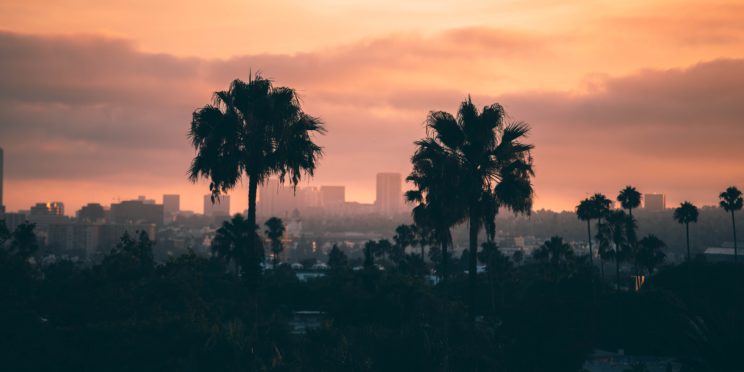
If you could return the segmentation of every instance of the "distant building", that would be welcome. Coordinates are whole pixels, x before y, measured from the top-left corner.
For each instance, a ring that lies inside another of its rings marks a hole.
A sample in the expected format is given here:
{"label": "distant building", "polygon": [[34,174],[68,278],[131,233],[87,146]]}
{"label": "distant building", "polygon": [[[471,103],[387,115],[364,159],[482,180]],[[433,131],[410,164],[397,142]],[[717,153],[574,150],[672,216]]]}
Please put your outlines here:
{"label": "distant building", "polygon": [[163,205],[146,203],[142,200],[124,201],[111,205],[109,222],[116,224],[147,224],[162,225],[164,220]]}
{"label": "distant building", "polygon": [[64,204],[61,202],[47,202],[45,203],[37,203],[31,207],[30,212],[30,216],[64,216]]}
{"label": "distant building", "polygon": [[2,218],[5,222],[6,226],[10,232],[14,231],[17,226],[23,223],[29,219],[25,213],[5,213]]}
{"label": "distant building", "polygon": [[390,216],[401,212],[403,203],[402,182],[402,177],[400,173],[378,173],[376,177],[376,201],[375,203],[377,210],[380,214]]}
{"label": "distant building", "polygon": [[213,204],[211,197],[213,197],[208,194],[203,197],[204,204],[203,211],[203,215],[212,217],[219,216],[230,216],[230,195],[224,195],[220,196],[219,200],[215,199]]}
{"label": "distant building", "polygon": [[340,211],[343,207],[345,202],[345,186],[320,186],[320,193],[321,203],[325,210],[329,212],[336,212]]}
{"label": "distant building", "polygon": [[662,211],[666,209],[666,200],[664,194],[644,194],[644,209],[648,211]]}
{"label": "distant building", "polygon": [[164,194],[163,197],[163,204],[164,216],[166,220],[171,221],[173,220],[180,210],[180,195],[176,194]]}
{"label": "distant building", "polygon": [[99,223],[105,221],[106,213],[103,206],[97,203],[89,203],[81,208],[76,214],[77,219],[79,222],[90,223]]}
{"label": "distant building", "polygon": [[294,189],[290,186],[281,184],[278,179],[267,179],[258,190],[257,214],[263,217],[276,217],[285,218],[295,209],[301,208],[300,200],[295,193]]}
{"label": "distant building", "polygon": [[140,195],[139,197],[138,195],[137,201],[139,201],[145,204],[151,205],[156,203],[154,199],[147,199],[146,196],[142,195]]}

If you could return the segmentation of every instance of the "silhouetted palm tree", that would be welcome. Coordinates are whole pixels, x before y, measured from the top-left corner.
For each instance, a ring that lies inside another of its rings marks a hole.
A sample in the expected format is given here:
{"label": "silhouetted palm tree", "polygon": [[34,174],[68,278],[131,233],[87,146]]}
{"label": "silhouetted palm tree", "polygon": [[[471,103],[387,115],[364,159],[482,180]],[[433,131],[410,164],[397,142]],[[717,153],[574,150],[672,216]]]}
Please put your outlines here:
{"label": "silhouetted palm tree", "polygon": [[217,231],[211,247],[213,253],[217,256],[225,259],[227,263],[233,262],[238,276],[240,276],[249,283],[254,283],[260,275],[261,268],[260,265],[264,257],[263,247],[256,233],[256,226],[250,224],[241,214],[236,214],[230,221],[224,221],[222,225]]}
{"label": "silhouetted palm tree", "polygon": [[576,207],[576,213],[579,220],[587,222],[587,238],[589,246],[589,254],[590,262],[593,266],[593,251],[592,246],[591,225],[591,221],[598,218],[596,211],[592,202],[589,198],[588,198],[581,201]]}
{"label": "silhouetted palm tree", "polygon": [[265,233],[269,239],[271,243],[271,248],[273,255],[273,267],[276,268],[279,259],[279,255],[283,250],[283,245],[281,240],[286,230],[283,222],[280,218],[274,217],[270,217],[265,223],[266,228]]}
{"label": "silhouetted palm tree", "polygon": [[403,224],[396,227],[395,232],[393,239],[396,245],[405,252],[405,249],[410,246],[411,247],[415,246],[418,242],[417,241],[417,229],[416,225],[409,225]]}
{"label": "silhouetted palm tree", "polygon": [[446,163],[459,176],[446,182],[454,182],[458,187],[454,190],[466,202],[460,205],[469,222],[469,280],[471,317],[475,308],[475,290],[477,274],[477,262],[478,234],[485,221],[486,211],[497,211],[497,207],[505,207],[517,212],[529,213],[532,205],[533,190],[531,180],[533,175],[531,151],[534,146],[520,142],[529,132],[529,127],[523,122],[505,124],[505,114],[502,106],[495,104],[483,108],[480,113],[469,97],[460,106],[456,117],[446,112],[438,111],[430,112],[427,118],[428,137],[415,143],[420,147],[417,153],[426,154],[434,153],[436,158],[443,157],[449,159]]}
{"label": "silhouetted palm tree", "polygon": [[686,231],[687,260],[689,263],[691,260],[691,255],[689,231],[689,223],[697,223],[699,214],[697,207],[691,203],[687,201],[681,203],[679,207],[674,210],[674,219],[679,223],[685,225]]}
{"label": "silhouetted palm tree", "polygon": [[735,263],[738,263],[738,245],[736,233],[735,212],[742,209],[744,202],[742,198],[742,192],[734,186],[731,186],[719,195],[720,199],[720,207],[731,214],[732,225],[733,227],[734,250],[735,256]]}
{"label": "silhouetted palm tree", "polygon": [[600,223],[610,212],[612,207],[612,201],[607,198],[604,194],[596,193],[589,198],[594,209],[593,213]]}
{"label": "silhouetted palm tree", "polygon": [[620,202],[623,209],[627,209],[630,216],[632,216],[632,210],[640,206],[642,197],[635,187],[627,186],[620,191],[617,200]]}
{"label": "silhouetted palm tree", "polygon": [[638,266],[646,270],[649,275],[663,262],[665,255],[662,250],[666,245],[664,242],[654,235],[649,235],[639,240],[639,247],[637,256],[635,258]]}
{"label": "silhouetted palm tree", "polygon": [[287,180],[295,188],[303,173],[312,176],[322,152],[321,148],[313,142],[312,135],[325,132],[324,127],[318,119],[308,115],[302,111],[299,99],[294,90],[286,87],[274,87],[271,81],[257,74],[247,82],[237,79],[232,82],[228,90],[214,92],[214,102],[194,111],[189,136],[197,153],[192,162],[188,176],[194,183],[201,177],[209,179],[213,201],[234,187],[241,179],[243,175],[247,176],[249,193],[247,223],[255,234],[256,226],[256,198],[258,185],[272,175],[278,174],[280,182]]}
{"label": "silhouetted palm tree", "polygon": [[598,238],[600,241],[600,256],[606,259],[613,258],[616,263],[616,286],[618,290],[620,286],[619,277],[619,267],[622,260],[624,251],[628,242],[627,237],[629,218],[622,210],[613,210],[606,215],[605,222],[601,223],[599,227]]}
{"label": "silhouetted palm tree", "polygon": [[535,250],[533,257],[543,266],[551,281],[556,282],[561,278],[569,276],[571,273],[574,256],[573,250],[569,244],[565,243],[561,237],[555,236],[549,240],[545,241],[542,246]]}

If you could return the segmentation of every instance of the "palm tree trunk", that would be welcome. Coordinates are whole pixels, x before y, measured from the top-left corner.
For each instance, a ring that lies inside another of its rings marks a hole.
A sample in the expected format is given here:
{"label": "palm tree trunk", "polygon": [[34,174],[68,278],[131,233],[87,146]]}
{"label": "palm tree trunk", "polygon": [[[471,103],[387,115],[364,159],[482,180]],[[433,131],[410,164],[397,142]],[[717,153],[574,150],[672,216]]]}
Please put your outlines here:
{"label": "palm tree trunk", "polygon": [[731,214],[733,230],[734,247],[735,259],[735,264],[738,263],[738,246],[736,233],[736,229],[734,212],[732,209]]}
{"label": "palm tree trunk", "polygon": [[469,313],[472,321],[475,317],[476,308],[476,292],[477,270],[477,250],[479,226],[479,215],[474,211],[476,206],[471,204],[471,211],[469,221],[469,299]]}
{"label": "palm tree trunk", "polygon": [[689,222],[688,222],[685,224],[686,228],[686,236],[687,254],[687,258],[688,264],[691,260],[690,247],[689,228]]}
{"label": "palm tree trunk", "polygon": [[249,228],[255,228],[256,224],[256,205],[257,191],[258,181],[257,177],[253,176],[249,176],[249,186],[247,220]]}
{"label": "palm tree trunk", "polygon": [[590,260],[590,264],[593,268],[593,252],[592,248],[591,229],[591,219],[587,220],[588,241],[589,245]]}

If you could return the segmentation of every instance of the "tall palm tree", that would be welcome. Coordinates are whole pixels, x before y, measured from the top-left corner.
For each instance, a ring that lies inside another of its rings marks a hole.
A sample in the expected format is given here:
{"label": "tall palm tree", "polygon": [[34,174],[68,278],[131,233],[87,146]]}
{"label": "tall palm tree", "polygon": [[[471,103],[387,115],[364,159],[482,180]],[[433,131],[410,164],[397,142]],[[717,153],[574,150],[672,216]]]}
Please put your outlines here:
{"label": "tall palm tree", "polygon": [[637,191],[635,187],[627,186],[619,192],[617,199],[621,204],[622,208],[628,210],[628,214],[632,217],[632,210],[639,207],[641,203],[641,193]]}
{"label": "tall palm tree", "polygon": [[441,152],[432,150],[423,142],[412,157],[413,170],[406,180],[414,183],[415,189],[407,191],[405,195],[407,201],[415,205],[411,212],[414,222],[422,233],[427,232],[424,236],[430,236],[429,243],[437,243],[441,248],[443,259],[441,265],[441,270],[436,271],[444,282],[448,275],[448,247],[452,244],[451,228],[464,219],[461,196],[456,192],[459,183],[456,165],[451,157],[443,156]]}
{"label": "tall palm tree", "polygon": [[477,274],[478,233],[484,224],[487,210],[496,211],[498,207],[504,207],[517,212],[529,213],[532,205],[533,193],[531,179],[534,175],[531,155],[532,145],[520,142],[530,133],[528,125],[521,122],[506,124],[503,107],[496,103],[478,110],[469,97],[460,106],[456,117],[446,112],[440,111],[430,112],[425,123],[429,134],[426,138],[416,142],[421,154],[447,158],[447,165],[452,166],[451,171],[457,173],[458,177],[447,182],[457,181],[455,191],[464,201],[461,208],[469,223],[469,291],[471,318],[475,307],[475,290]]}
{"label": "tall palm tree", "polygon": [[271,250],[273,254],[273,266],[275,269],[278,263],[279,255],[283,250],[283,245],[281,240],[286,230],[285,226],[283,222],[280,218],[274,217],[270,217],[265,223],[266,228],[265,233],[269,239],[271,243]]}
{"label": "tall palm tree", "polygon": [[211,247],[213,254],[224,259],[229,264],[232,262],[235,266],[236,274],[241,277],[248,283],[254,284],[260,275],[261,268],[260,265],[264,257],[264,252],[261,242],[256,233],[256,228],[255,224],[251,225],[242,215],[236,214],[232,219],[223,222],[222,226],[217,231]]}
{"label": "tall palm tree", "polygon": [[600,241],[600,248],[603,248],[604,257],[608,259],[613,258],[616,264],[616,286],[618,290],[620,286],[619,275],[619,267],[628,241],[627,236],[629,217],[621,210],[614,210],[606,215],[605,222],[601,223],[599,227],[598,238]]}
{"label": "tall palm tree", "polygon": [[293,89],[273,86],[271,81],[257,74],[247,82],[237,79],[231,83],[228,90],[215,92],[213,102],[193,112],[190,130],[188,135],[197,153],[191,164],[189,175],[190,181],[195,182],[201,177],[210,180],[210,189],[213,201],[236,186],[243,176],[247,176],[249,190],[247,224],[256,227],[256,198],[258,185],[272,175],[278,175],[280,182],[288,181],[295,188],[303,175],[312,176],[323,149],[313,142],[313,135],[326,132],[320,120],[303,112],[297,95]]}
{"label": "tall palm tree", "polygon": [[593,207],[593,212],[596,219],[600,222],[609,214],[612,208],[613,202],[609,199],[603,194],[599,193],[596,193],[589,198],[589,199]]}
{"label": "tall palm tree", "polygon": [[592,246],[591,225],[591,221],[597,217],[597,213],[591,200],[588,198],[581,201],[576,207],[575,211],[579,220],[587,222],[587,235],[589,247],[589,253],[590,263],[593,267],[593,251]]}
{"label": "tall palm tree", "polygon": [[733,229],[734,249],[735,257],[735,263],[738,263],[738,245],[736,233],[735,212],[742,209],[744,202],[742,198],[742,192],[734,186],[731,186],[719,195],[720,199],[720,207],[731,214],[731,217]]}
{"label": "tall palm tree", "polygon": [[699,214],[698,209],[695,205],[687,201],[681,203],[679,207],[674,210],[674,219],[679,223],[685,225],[686,233],[687,261],[690,262],[691,260],[691,256],[689,230],[689,223],[697,223]]}

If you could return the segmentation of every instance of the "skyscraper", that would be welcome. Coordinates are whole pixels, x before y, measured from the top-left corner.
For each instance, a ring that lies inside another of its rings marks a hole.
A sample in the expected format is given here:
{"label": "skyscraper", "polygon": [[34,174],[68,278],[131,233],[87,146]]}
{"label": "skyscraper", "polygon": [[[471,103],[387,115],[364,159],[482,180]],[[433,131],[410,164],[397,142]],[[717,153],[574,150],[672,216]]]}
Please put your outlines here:
{"label": "skyscraper", "polygon": [[644,209],[648,211],[663,211],[666,207],[666,202],[664,194],[644,194]]}
{"label": "skyscraper", "polygon": [[210,193],[206,195],[204,195],[204,207],[203,212],[205,216],[230,216],[230,195],[221,195],[218,201],[216,198],[213,204],[212,202]]}
{"label": "skyscraper", "polygon": [[403,202],[402,185],[402,177],[400,173],[378,173],[376,177],[376,200],[375,204],[377,210],[380,214],[390,216],[398,213],[401,211]]}
{"label": "skyscraper", "polygon": [[343,206],[345,202],[345,186],[321,186],[320,191],[321,203],[325,210],[329,212],[336,212],[340,210]]}
{"label": "skyscraper", "polygon": [[176,194],[164,194],[163,198],[164,218],[167,220],[172,220],[175,216],[180,210],[180,195]]}
{"label": "skyscraper", "polygon": [[2,147],[1,149],[0,147],[0,214],[4,213],[5,209],[3,201],[3,163],[4,159],[3,156],[4,156]]}

